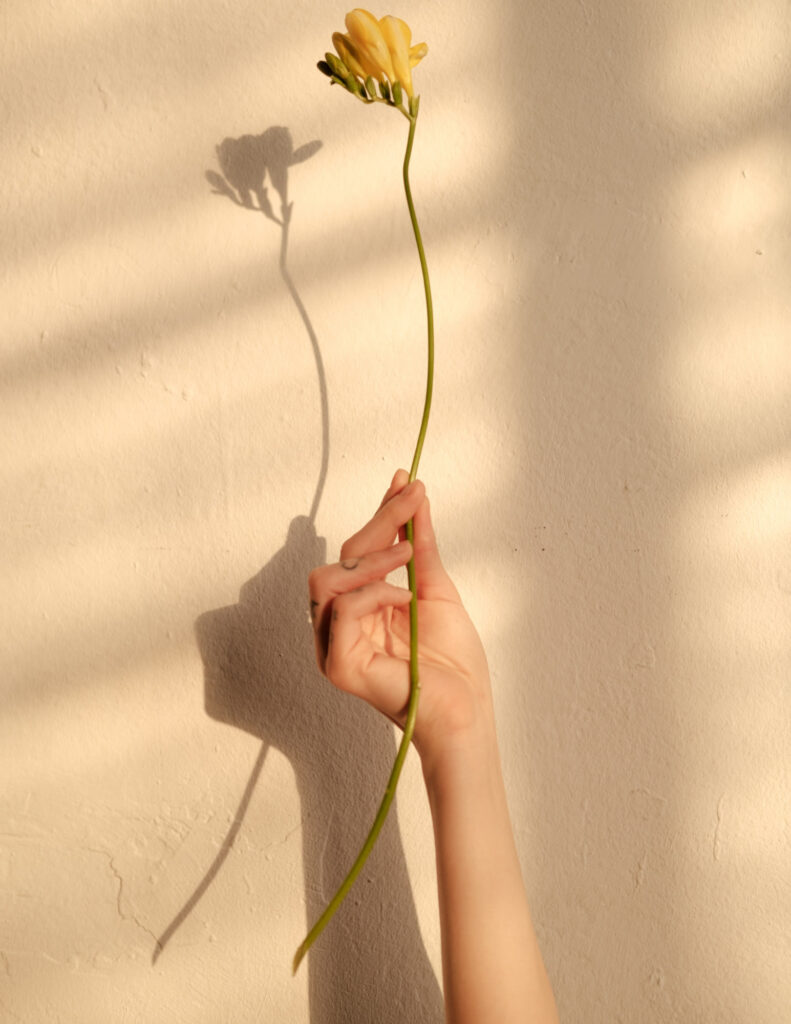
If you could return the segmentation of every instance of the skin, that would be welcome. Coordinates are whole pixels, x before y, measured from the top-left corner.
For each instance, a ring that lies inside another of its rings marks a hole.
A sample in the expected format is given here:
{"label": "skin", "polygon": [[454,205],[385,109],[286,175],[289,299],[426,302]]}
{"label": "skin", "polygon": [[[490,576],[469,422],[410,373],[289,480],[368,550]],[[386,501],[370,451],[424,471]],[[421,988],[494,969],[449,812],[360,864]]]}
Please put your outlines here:
{"label": "skin", "polygon": [[557,1012],[531,920],[508,812],[496,736],[489,672],[481,641],[439,556],[424,486],[419,480],[408,486],[408,473],[398,470],[376,514],[341,547],[341,562],[314,569],[309,578],[317,661],[322,671],[337,688],[364,699],[396,723],[403,724],[409,693],[409,590],[386,582],[387,575],[409,562],[413,548],[404,538],[404,523],[414,518],[414,550],[418,592],[420,701],[413,742],[420,757],[434,825],[442,944],[446,1024],[558,1024]]}

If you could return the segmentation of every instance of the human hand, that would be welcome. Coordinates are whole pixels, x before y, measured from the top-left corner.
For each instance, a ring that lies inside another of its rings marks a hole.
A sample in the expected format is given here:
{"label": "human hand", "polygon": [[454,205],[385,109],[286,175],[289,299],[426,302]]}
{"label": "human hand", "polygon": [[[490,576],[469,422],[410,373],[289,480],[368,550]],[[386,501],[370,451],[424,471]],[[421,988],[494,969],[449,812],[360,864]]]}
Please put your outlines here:
{"label": "human hand", "polygon": [[402,726],[409,697],[410,590],[387,583],[386,575],[406,565],[413,553],[413,547],[403,538],[406,521],[414,519],[414,550],[418,605],[418,661],[421,692],[413,740],[422,760],[492,720],[488,667],[481,642],[455,587],[440,560],[424,487],[419,480],[408,486],[408,474],[399,469],[374,517],[342,545],[340,562],[314,569],[309,576],[309,586],[319,668],[337,688],[362,698]]}

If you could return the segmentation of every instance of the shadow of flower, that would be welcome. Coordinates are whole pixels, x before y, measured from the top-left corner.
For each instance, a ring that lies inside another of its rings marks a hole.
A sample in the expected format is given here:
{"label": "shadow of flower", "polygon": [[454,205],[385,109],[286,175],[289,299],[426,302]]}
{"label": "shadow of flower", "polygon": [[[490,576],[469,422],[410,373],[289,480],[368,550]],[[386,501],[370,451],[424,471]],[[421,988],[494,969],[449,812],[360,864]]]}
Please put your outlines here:
{"label": "shadow of flower", "polygon": [[[242,207],[260,210],[268,218],[281,225],[285,222],[284,212],[288,209],[288,169],[312,157],[322,146],[321,140],[314,140],[294,150],[290,130],[274,125],[259,135],[244,135],[238,138],[226,138],[215,148],[222,175],[210,169],[205,174],[215,193],[224,195]],[[274,214],[265,183],[267,178],[280,199],[281,219]]]}

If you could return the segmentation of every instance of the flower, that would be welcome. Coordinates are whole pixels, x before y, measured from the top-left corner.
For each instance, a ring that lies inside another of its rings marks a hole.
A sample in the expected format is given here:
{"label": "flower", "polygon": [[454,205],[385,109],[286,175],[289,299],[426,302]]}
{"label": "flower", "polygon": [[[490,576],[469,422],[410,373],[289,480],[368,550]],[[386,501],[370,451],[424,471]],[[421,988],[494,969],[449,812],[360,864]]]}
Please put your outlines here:
{"label": "flower", "polygon": [[413,95],[412,70],[428,51],[426,43],[411,45],[411,29],[402,19],[388,15],[379,20],[366,10],[357,8],[348,13],[345,19],[347,34],[333,33],[332,40],[339,58],[351,74],[362,82],[369,76],[390,89],[398,82],[411,101]]}

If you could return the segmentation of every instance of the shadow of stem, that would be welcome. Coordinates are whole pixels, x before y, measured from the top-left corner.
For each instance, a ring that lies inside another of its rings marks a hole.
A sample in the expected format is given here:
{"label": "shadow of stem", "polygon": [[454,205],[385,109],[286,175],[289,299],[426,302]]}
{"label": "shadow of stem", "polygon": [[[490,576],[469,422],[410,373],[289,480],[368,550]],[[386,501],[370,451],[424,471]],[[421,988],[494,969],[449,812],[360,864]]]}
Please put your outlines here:
{"label": "shadow of stem", "polygon": [[[262,745],[229,830],[216,857],[186,903],[161,935],[151,960],[154,964],[209,888],[225,862],[242,827],[269,749],[281,750],[293,767],[301,805],[306,920],[314,920],[346,873],[373,818],[395,754],[392,727],[363,703],[338,693],[321,678],[315,666],[307,608],[306,575],[326,558],[326,543],[315,532],[315,519],[326,480],[329,457],[329,415],[326,379],[318,339],[286,263],[293,206],[288,197],[288,169],[319,151],[318,140],[294,150],[288,129],[273,126],[261,135],[226,140],[216,149],[223,174],[206,172],[214,192],[278,224],[281,230],[280,272],[308,334],[316,365],[321,408],[322,454],[319,475],[309,514],[292,519],[285,544],[256,576],[242,586],[237,604],[202,614],[194,625],[204,667],[205,705],[209,716],[258,736]],[[394,1012],[414,1024],[432,1024],[443,1017],[442,996],[422,942],[397,823],[397,813],[392,812],[355,892],[339,911],[324,942],[317,943],[308,959],[311,1024],[358,1019],[362,1005],[368,1020],[392,1019]],[[280,198],[280,217],[275,215],[264,183],[267,177]]]}

